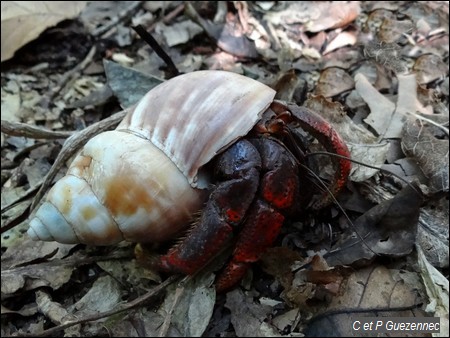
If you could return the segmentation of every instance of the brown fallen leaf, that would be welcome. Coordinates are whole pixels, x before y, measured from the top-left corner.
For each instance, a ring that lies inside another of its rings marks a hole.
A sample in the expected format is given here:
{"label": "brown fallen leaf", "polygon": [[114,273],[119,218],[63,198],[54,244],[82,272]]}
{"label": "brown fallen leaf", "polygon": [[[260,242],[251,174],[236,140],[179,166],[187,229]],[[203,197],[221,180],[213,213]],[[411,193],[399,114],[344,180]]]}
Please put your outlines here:
{"label": "brown fallen leaf", "polygon": [[413,23],[408,20],[402,20],[402,21],[386,18],[380,27],[378,32],[378,36],[379,40],[385,43],[393,43],[397,41],[405,34],[411,31],[413,27]]}

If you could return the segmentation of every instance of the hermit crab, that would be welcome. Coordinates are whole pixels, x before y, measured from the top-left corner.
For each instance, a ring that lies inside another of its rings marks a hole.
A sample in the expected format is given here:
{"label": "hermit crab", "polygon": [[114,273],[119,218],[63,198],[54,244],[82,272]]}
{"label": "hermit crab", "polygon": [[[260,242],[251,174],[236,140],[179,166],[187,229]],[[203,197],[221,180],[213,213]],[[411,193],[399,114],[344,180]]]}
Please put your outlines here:
{"label": "hermit crab", "polygon": [[[250,263],[257,261],[262,253],[274,242],[286,218],[293,216],[307,205],[316,210],[331,202],[332,198],[344,185],[350,170],[349,151],[341,138],[326,121],[308,109],[276,100],[274,90],[258,81],[226,71],[198,71],[170,79],[148,92],[128,114],[115,130],[99,134],[87,143],[71,164],[66,175],[54,185],[30,222],[29,236],[34,239],[67,243],[83,243],[93,245],[110,245],[124,240],[136,242],[166,241],[189,228],[182,240],[156,261],[155,265],[167,271],[192,275],[210,261],[232,238],[236,238],[236,245],[230,261],[216,279],[217,290],[226,290],[234,286],[244,275]],[[300,165],[303,159],[297,128],[310,132],[329,152],[342,155],[333,159],[336,173],[325,191],[310,204],[306,199],[307,183]],[[198,214],[195,225],[191,225],[193,216]]]}

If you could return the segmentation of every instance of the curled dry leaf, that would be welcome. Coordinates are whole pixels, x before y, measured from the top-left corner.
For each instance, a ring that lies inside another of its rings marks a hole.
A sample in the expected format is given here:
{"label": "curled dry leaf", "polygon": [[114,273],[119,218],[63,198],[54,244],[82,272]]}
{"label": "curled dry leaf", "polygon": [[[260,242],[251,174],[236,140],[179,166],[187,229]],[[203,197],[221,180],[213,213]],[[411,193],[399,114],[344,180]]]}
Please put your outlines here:
{"label": "curled dry leaf", "polygon": [[352,31],[344,31],[340,33],[330,42],[329,42],[326,48],[323,53],[323,55],[324,55],[344,46],[351,45],[353,46],[356,43],[357,39],[356,32]]}
{"label": "curled dry leaf", "polygon": [[27,43],[38,37],[46,28],[51,27],[64,20],[76,17],[86,5],[87,1],[74,1],[70,2],[62,1],[1,1],[1,60],[2,62],[11,58],[18,49]]}
{"label": "curled dry leaf", "polygon": [[[59,303],[52,300],[49,294],[39,290],[36,293],[36,302],[40,313],[44,314],[48,318],[56,325],[60,325],[67,321],[73,321],[77,319],[74,315],[67,311],[65,307]],[[80,336],[80,325],[75,325],[65,330],[66,335],[71,336]]]}
{"label": "curled dry leaf", "polygon": [[437,317],[444,318],[441,322],[441,336],[448,336],[449,332],[449,323],[448,319],[449,313],[449,280],[440,273],[437,269],[428,262],[421,248],[417,246],[418,257],[418,261],[422,279],[423,279],[427,294],[431,301],[425,310]]}

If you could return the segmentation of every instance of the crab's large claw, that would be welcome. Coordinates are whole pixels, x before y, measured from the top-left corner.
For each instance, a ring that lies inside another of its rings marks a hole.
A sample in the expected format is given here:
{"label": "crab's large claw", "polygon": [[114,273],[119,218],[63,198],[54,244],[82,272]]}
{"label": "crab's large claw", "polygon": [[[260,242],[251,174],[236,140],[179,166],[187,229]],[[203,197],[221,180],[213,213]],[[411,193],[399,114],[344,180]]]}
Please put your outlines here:
{"label": "crab's large claw", "polygon": [[348,159],[350,158],[350,151],[342,138],[331,125],[331,124],[319,115],[306,108],[291,104],[287,105],[289,111],[292,115],[293,122],[297,123],[301,128],[313,135],[328,152],[335,154],[340,156],[332,156],[331,160],[335,165],[335,173],[334,178],[330,184],[327,191],[324,191],[323,195],[315,201],[310,207],[314,209],[320,209],[328,205],[332,202],[335,195],[344,188],[351,170],[351,163]]}

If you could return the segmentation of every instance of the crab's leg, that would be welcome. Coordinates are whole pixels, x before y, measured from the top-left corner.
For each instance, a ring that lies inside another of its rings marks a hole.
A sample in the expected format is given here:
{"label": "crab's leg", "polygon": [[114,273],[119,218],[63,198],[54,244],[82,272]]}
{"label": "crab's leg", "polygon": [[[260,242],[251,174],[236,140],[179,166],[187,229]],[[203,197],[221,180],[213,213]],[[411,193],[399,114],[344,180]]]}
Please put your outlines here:
{"label": "crab's leg", "polygon": [[262,161],[262,177],[257,198],[250,208],[249,213],[241,231],[231,260],[216,280],[216,289],[220,292],[232,288],[243,276],[251,263],[256,262],[264,251],[273,244],[278,235],[285,218],[283,214],[292,207],[299,194],[299,182],[297,165],[287,150],[281,144],[269,139],[257,139],[252,141],[260,153]]}
{"label": "crab's leg", "polygon": [[217,253],[221,251],[233,234],[234,229],[241,223],[250,205],[254,199],[259,183],[259,172],[261,165],[261,161],[259,153],[251,143],[245,140],[240,140],[223,153],[218,160],[215,171],[215,176],[217,183],[207,203],[197,224],[189,231],[184,239],[156,262],[157,267],[167,271],[188,274],[193,274],[211,260]]}
{"label": "crab's leg", "polygon": [[285,122],[297,124],[306,131],[316,138],[319,142],[327,151],[342,156],[331,158],[336,168],[336,172],[333,180],[328,188],[330,190],[326,192],[310,206],[314,209],[319,209],[330,204],[333,200],[333,195],[336,195],[346,184],[351,168],[351,161],[344,159],[351,157],[350,152],[344,141],[328,121],[323,118],[309,109],[292,104],[285,105],[276,100],[271,107],[278,113],[282,113],[286,111],[286,106],[291,114]]}

